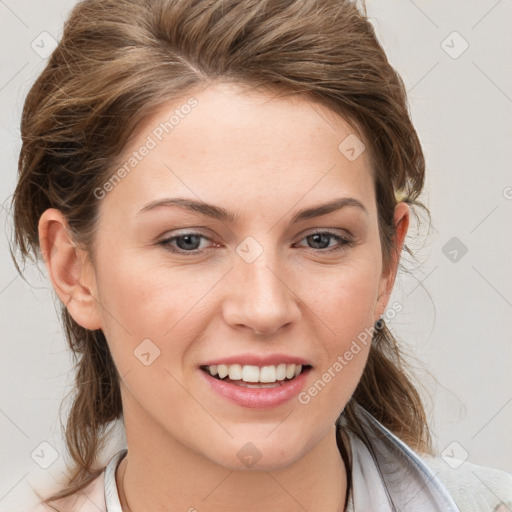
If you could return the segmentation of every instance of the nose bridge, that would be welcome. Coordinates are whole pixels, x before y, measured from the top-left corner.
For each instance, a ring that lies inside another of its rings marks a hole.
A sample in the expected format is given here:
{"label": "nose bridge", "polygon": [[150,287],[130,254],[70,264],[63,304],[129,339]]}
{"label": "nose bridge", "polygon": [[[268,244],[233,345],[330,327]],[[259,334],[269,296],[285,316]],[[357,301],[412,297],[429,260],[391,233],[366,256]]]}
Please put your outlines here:
{"label": "nose bridge", "polygon": [[261,333],[270,333],[291,322],[297,318],[298,310],[295,296],[287,283],[289,279],[289,273],[284,271],[286,262],[280,260],[278,250],[267,243],[257,241],[249,237],[236,248],[237,253],[229,290],[227,302],[225,306],[225,320],[233,326],[245,325]]}

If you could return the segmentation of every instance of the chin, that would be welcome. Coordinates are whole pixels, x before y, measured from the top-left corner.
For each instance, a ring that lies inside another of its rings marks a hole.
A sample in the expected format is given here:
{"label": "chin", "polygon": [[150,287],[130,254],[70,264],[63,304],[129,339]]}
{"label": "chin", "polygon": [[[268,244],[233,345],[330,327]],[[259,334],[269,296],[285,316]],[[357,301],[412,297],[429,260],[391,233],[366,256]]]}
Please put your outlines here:
{"label": "chin", "polygon": [[300,453],[292,446],[288,450],[283,450],[282,446],[278,451],[271,445],[267,443],[264,448],[258,448],[258,442],[253,443],[249,441],[242,444],[241,447],[236,449],[234,457],[228,457],[226,453],[233,453],[232,448],[226,449],[210,458],[213,462],[226,469],[233,471],[273,471],[283,469],[291,465],[300,457]]}

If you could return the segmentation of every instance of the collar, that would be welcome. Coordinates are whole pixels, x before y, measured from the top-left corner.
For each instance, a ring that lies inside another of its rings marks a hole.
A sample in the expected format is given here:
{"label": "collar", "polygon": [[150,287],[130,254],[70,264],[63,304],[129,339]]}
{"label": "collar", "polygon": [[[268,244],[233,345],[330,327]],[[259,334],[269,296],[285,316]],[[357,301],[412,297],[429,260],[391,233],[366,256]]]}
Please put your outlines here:
{"label": "collar", "polygon": [[[370,511],[389,512],[461,512],[448,491],[425,462],[400,439],[387,429],[362,407],[356,404],[357,413],[360,420],[364,439],[347,430],[352,454],[352,484],[348,499],[346,512],[366,512]],[[105,490],[106,512],[122,512],[115,477],[117,467],[127,453],[127,449],[122,449],[113,456],[105,469]]]}
{"label": "collar", "polygon": [[348,501],[346,512],[366,512],[370,511],[389,512],[460,512],[451,495],[427,464],[412,449],[380,423],[360,405],[355,405],[363,434],[362,438],[349,431],[350,442],[352,451],[352,486]]}

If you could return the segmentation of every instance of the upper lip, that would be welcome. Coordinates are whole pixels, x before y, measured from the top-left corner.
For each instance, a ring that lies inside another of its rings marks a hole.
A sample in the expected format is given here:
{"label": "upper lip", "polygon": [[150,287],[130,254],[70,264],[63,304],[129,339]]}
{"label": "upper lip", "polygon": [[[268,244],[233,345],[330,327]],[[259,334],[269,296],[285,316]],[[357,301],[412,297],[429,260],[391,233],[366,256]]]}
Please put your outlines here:
{"label": "upper lip", "polygon": [[207,366],[224,364],[225,365],[239,364],[243,366],[246,365],[252,365],[260,367],[283,364],[310,365],[308,361],[302,358],[283,354],[256,355],[254,354],[241,354],[239,355],[234,355],[227,357],[223,357],[205,362],[200,366]]}

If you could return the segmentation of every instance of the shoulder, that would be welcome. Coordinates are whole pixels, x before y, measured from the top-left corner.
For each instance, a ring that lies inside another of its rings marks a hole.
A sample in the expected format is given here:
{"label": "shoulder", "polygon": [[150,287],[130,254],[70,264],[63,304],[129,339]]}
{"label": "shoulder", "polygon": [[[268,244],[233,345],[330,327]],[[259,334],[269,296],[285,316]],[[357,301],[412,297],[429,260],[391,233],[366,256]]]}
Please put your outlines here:
{"label": "shoulder", "polygon": [[507,512],[512,511],[512,473],[502,470],[453,459],[449,459],[450,465],[440,456],[431,456],[421,454],[421,458],[433,471],[436,476],[445,486],[462,512]]}
{"label": "shoulder", "polygon": [[[104,477],[105,475],[104,470],[100,475],[93,480],[84,488],[79,492],[69,497],[53,501],[48,504],[40,503],[26,512],[106,512],[104,485]],[[53,492],[44,496],[45,498],[49,497]]]}

